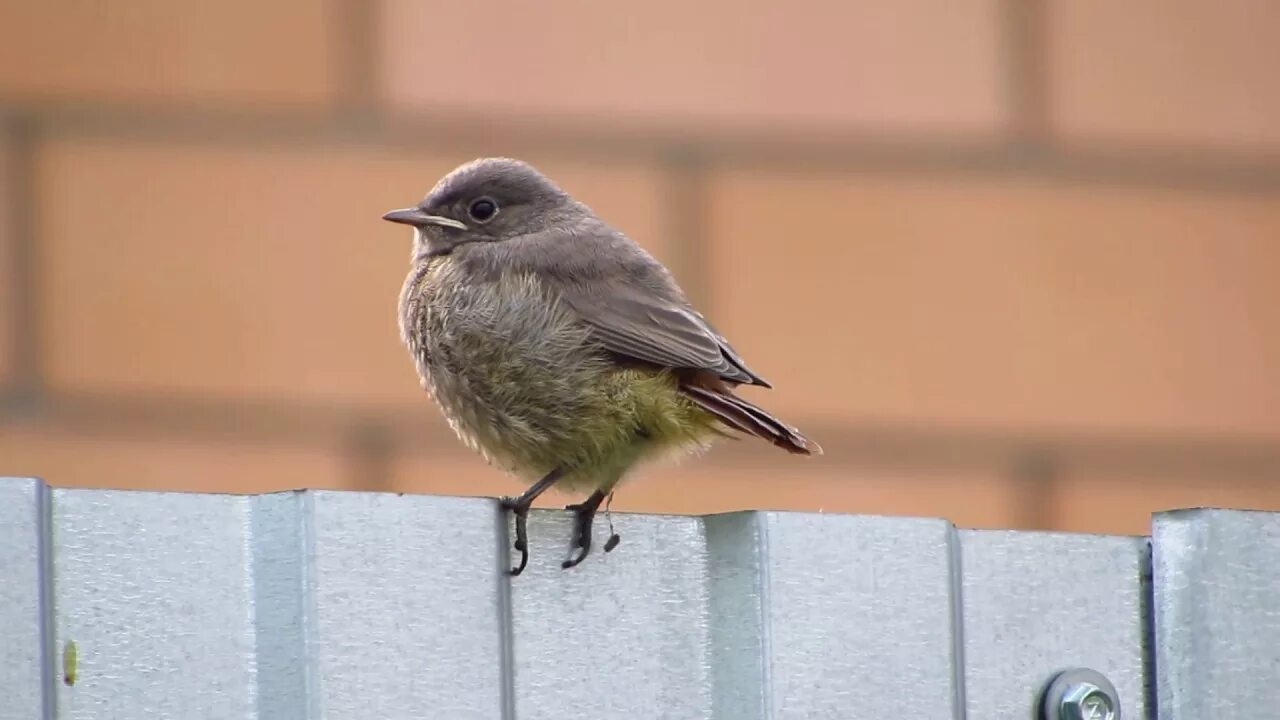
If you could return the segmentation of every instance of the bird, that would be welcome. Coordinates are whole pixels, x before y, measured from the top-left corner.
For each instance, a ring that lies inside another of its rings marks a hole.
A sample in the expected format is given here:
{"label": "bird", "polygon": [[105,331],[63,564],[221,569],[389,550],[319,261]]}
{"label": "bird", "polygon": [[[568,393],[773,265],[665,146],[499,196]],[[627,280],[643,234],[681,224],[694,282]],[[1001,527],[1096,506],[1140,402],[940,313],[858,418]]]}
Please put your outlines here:
{"label": "bird", "polygon": [[[513,514],[519,563],[508,571],[518,576],[529,563],[527,517],[533,502],[548,488],[589,494],[583,501],[565,506],[575,514],[568,569],[581,563],[591,551],[593,518],[627,472],[643,461],[700,452],[718,438],[754,436],[796,455],[821,455],[823,448],[796,429],[734,392],[741,385],[772,388],[689,301],[669,270],[625,233],[605,222],[591,209],[524,160],[490,156],[462,164],[439,180],[419,204],[385,213],[382,219],[414,228],[410,267],[399,297],[399,333],[422,383],[460,440],[491,463],[530,484],[521,495],[500,498],[501,506]],[[612,550],[619,538],[614,534],[605,549]]]}

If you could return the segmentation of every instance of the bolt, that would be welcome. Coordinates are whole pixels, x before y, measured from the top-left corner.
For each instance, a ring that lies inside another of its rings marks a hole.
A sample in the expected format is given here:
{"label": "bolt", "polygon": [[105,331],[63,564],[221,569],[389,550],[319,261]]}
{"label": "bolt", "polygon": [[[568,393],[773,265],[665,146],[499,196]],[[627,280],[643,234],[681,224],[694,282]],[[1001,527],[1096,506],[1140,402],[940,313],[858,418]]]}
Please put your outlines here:
{"label": "bolt", "polygon": [[1042,705],[1043,717],[1047,720],[1120,720],[1120,706],[1117,693],[1113,685],[1101,674],[1085,668],[1066,670],[1054,677],[1044,693]]}
{"label": "bolt", "polygon": [[1087,682],[1083,682],[1069,687],[1059,704],[1060,712],[1064,720],[1116,720],[1116,713],[1111,699],[1102,688]]}

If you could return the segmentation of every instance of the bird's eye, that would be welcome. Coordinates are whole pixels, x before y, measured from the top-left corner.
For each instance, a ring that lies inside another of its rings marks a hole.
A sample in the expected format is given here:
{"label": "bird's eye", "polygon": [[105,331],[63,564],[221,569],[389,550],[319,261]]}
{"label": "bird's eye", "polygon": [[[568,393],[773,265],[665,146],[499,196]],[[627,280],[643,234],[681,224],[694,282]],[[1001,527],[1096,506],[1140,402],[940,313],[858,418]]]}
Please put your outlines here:
{"label": "bird's eye", "polygon": [[498,207],[495,201],[489,198],[481,198],[473,201],[468,208],[468,212],[471,218],[478,222],[486,222],[494,217],[498,211]]}

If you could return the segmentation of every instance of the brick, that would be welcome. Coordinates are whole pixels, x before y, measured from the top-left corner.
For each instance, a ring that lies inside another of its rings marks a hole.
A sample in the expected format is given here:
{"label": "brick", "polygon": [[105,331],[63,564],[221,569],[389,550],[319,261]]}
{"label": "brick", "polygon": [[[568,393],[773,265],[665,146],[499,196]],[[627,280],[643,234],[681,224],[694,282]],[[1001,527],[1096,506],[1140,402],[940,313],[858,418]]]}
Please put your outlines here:
{"label": "brick", "polygon": [[[496,112],[521,117],[563,118],[656,126],[847,131],[852,126],[892,132],[988,133],[1004,125],[998,1],[962,0],[942,5],[928,1],[845,3],[834,0],[804,0],[795,4],[661,1],[629,5],[624,13],[612,4],[577,0],[489,5],[388,0],[382,4],[382,91],[401,108],[439,112]],[[424,41],[423,28],[440,29]]]}
{"label": "brick", "polygon": [[39,2],[7,2],[0,5],[0,96],[40,99],[239,101],[279,104],[323,102],[332,96],[338,72],[334,45],[339,35],[332,2],[284,1],[263,4],[246,0],[178,5],[164,0],[137,0],[126,3],[104,3],[93,0],[43,0]]}
{"label": "brick", "polygon": [[[776,510],[945,517],[960,525],[974,527],[1011,527],[1020,520],[1019,497],[1012,483],[992,473],[921,470],[890,470],[827,462],[820,458],[807,461],[785,456],[779,461],[732,466],[704,457],[676,465],[659,464],[639,468],[618,488],[612,509],[625,512],[704,514],[745,510]],[[478,458],[459,453],[436,458],[408,457],[394,465],[392,488],[401,492],[494,497],[519,494],[525,485],[487,466]],[[540,497],[537,507],[556,508],[582,499],[575,494],[552,491]]]}
{"label": "brick", "polygon": [[[389,489],[395,492],[483,497],[493,497],[517,495],[525,489],[525,484],[487,464],[481,457],[460,446],[452,451],[434,452],[429,457],[415,453],[399,457],[392,464]],[[569,496],[551,492],[542,496],[535,506],[546,508],[561,507],[572,500]]]}
{"label": "brick", "polygon": [[721,177],[710,199],[713,280],[709,316],[776,390],[749,394],[801,425],[806,415],[872,422],[936,423],[1022,429],[1053,428],[1280,434],[1280,386],[1273,371],[1280,359],[1280,211],[1276,197],[970,179],[845,177],[833,174],[777,175],[731,173]]}
{"label": "brick", "polygon": [[1252,478],[1224,474],[1209,476],[1180,473],[1168,476],[1132,473],[1081,473],[1064,477],[1061,486],[1055,487],[1051,506],[1054,511],[1053,521],[1056,528],[1077,532],[1146,535],[1151,532],[1151,514],[1172,509],[1211,507],[1280,511],[1280,487],[1272,477]]}
{"label": "brick", "polygon": [[1280,85],[1275,80],[1275,69],[1280,66],[1280,46],[1274,40],[1275,27],[1280,26],[1280,5],[1270,0],[1226,0],[1210,3],[1193,0],[1141,0],[1123,3],[1078,2],[1071,0],[1054,0],[1048,3],[1049,88],[1054,128],[1071,140],[1116,140],[1144,144],[1191,144],[1220,146],[1280,144]]}
{"label": "brick", "polygon": [[41,477],[50,485],[205,492],[257,493],[299,488],[342,488],[349,479],[339,456],[320,450],[188,441],[170,441],[141,438],[111,438],[81,435],[55,428],[9,425],[0,429],[0,475]]}
{"label": "brick", "polygon": [[[42,232],[44,326],[50,384],[61,389],[360,404],[425,403],[396,327],[398,293],[408,268],[410,231],[380,220],[383,211],[417,202],[442,174],[473,155],[435,156],[372,148],[330,147],[187,147],[170,144],[128,144],[68,140],[52,142],[39,157],[39,226]],[[647,166],[582,164],[533,156],[530,160],[661,256],[658,176]]]}
{"label": "brick", "polygon": [[1011,483],[992,474],[958,471],[902,470],[863,467],[783,457],[796,462],[771,462],[765,467],[736,467],[692,462],[672,470],[644,469],[618,492],[615,509],[671,513],[708,513],[758,509],[838,513],[943,517],[965,527],[1011,527],[1019,521],[1018,495]]}

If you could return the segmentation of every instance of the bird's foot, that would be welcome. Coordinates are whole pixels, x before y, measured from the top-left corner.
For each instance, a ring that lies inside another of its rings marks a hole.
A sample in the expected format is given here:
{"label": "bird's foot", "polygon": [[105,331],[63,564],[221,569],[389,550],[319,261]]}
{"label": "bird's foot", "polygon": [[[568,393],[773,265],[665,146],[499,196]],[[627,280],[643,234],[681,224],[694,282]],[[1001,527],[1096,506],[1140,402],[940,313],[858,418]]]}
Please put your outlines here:
{"label": "bird's foot", "polygon": [[515,518],[515,529],[516,537],[513,548],[522,555],[519,564],[509,571],[510,575],[517,576],[521,574],[527,566],[529,558],[527,535],[527,521],[531,503],[523,502],[520,498],[504,497],[500,499],[500,506],[505,510],[511,511]]}
{"label": "bird's foot", "polygon": [[[565,509],[573,511],[575,516],[572,547],[580,550],[576,556],[562,562],[562,568],[566,569],[571,568],[581,563],[588,555],[591,549],[593,520],[605,496],[603,492],[596,491],[582,503],[567,505]],[[616,546],[612,537],[609,542]]]}
{"label": "bird's foot", "polygon": [[518,565],[510,570],[510,575],[515,576],[520,575],[526,567],[529,559],[527,525],[529,511],[538,496],[557,482],[563,475],[564,469],[557,466],[527,489],[524,493],[517,497],[503,497],[498,501],[504,510],[510,510],[515,516],[516,539],[514,543],[514,549],[522,554]]}

